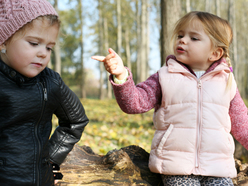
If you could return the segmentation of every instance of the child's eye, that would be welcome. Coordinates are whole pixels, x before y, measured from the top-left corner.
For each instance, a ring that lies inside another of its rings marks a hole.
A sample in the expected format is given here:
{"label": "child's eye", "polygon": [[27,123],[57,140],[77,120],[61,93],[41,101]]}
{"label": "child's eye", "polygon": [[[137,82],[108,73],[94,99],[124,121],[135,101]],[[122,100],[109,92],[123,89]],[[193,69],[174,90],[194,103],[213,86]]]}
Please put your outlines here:
{"label": "child's eye", "polygon": [[183,35],[178,35],[177,38],[180,39],[184,37]]}
{"label": "child's eye", "polygon": [[40,44],[34,42],[28,42],[31,44],[29,45],[36,46]]}
{"label": "child's eye", "polygon": [[49,51],[53,51],[53,49],[49,47],[47,47],[48,52]]}
{"label": "child's eye", "polygon": [[198,38],[194,37],[190,38],[194,41],[200,40]]}

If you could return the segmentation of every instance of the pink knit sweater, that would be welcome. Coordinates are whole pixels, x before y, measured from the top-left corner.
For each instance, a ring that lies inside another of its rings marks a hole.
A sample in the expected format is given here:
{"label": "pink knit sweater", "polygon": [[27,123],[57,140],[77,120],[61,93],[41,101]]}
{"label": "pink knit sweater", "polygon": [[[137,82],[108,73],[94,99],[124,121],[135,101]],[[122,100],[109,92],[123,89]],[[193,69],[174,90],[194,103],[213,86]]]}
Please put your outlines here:
{"label": "pink knit sweater", "polygon": [[[151,76],[145,81],[140,83],[135,86],[132,77],[132,72],[128,69],[130,74],[125,83],[121,84],[115,84],[111,75],[110,80],[112,84],[116,99],[119,105],[123,112],[130,114],[134,114],[143,113],[155,108],[155,110],[159,108],[162,96],[159,81],[158,73],[156,73]],[[231,120],[232,124],[232,128],[231,132],[235,139],[241,143],[248,150],[248,121],[247,108],[242,99],[237,88],[236,94],[230,104],[229,113]],[[220,63],[216,63],[208,69],[206,73],[207,73],[216,67]]]}

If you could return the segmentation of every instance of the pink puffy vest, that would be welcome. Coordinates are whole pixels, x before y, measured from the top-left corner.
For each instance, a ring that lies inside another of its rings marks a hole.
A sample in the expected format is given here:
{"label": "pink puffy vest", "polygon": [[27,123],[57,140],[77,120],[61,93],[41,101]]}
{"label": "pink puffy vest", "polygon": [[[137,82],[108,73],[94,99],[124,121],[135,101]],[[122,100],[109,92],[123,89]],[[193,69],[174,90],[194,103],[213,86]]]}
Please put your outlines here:
{"label": "pink puffy vest", "polygon": [[231,129],[231,123],[229,114],[229,106],[231,101],[235,95],[237,86],[233,78],[231,86],[227,87],[227,81],[229,76],[230,70],[226,64],[222,63],[212,71],[204,75],[198,79],[181,65],[172,59],[169,59],[168,66],[162,67],[159,71],[159,79],[162,91],[162,99],[161,106],[154,114],[154,123],[156,130],[153,140],[150,154],[149,167],[152,172],[168,175],[190,175],[190,174],[207,176],[228,177],[232,178],[237,176],[233,154],[234,152],[234,142],[230,133]]}

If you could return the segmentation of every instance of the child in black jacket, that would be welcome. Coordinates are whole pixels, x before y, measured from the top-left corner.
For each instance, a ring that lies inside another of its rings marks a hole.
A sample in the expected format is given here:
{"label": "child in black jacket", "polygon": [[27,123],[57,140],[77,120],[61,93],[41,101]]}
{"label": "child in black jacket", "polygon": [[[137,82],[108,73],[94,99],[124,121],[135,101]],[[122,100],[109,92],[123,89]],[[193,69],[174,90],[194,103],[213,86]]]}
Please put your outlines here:
{"label": "child in black jacket", "polygon": [[[0,0],[0,83],[0,180],[1,186],[47,186],[54,185],[54,177],[52,169],[52,164],[60,165],[71,150],[76,142],[80,139],[83,131],[88,122],[84,109],[80,101],[77,97],[63,82],[59,74],[46,67],[50,59],[52,49],[55,45],[59,30],[60,24],[57,13],[48,1],[44,0]],[[59,118],[59,125],[50,138],[52,127],[51,121],[54,113]]]}

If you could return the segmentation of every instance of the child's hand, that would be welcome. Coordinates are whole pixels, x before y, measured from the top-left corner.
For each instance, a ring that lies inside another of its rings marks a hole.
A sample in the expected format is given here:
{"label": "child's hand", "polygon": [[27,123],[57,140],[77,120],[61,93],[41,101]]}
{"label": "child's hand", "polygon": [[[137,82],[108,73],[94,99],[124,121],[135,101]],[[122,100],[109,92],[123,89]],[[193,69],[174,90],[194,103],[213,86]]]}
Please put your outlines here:
{"label": "child's hand", "polygon": [[111,74],[115,75],[117,79],[121,80],[125,78],[126,72],[125,67],[124,67],[122,59],[120,58],[118,54],[116,54],[114,50],[110,48],[108,50],[109,54],[106,57],[102,56],[92,56],[91,58],[99,61],[104,63],[105,69]]}

